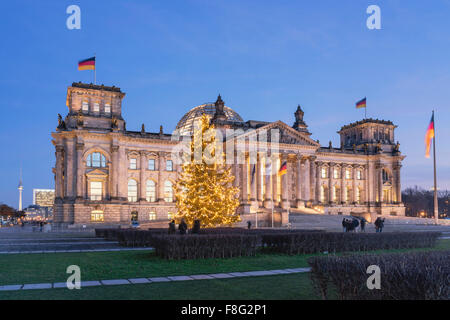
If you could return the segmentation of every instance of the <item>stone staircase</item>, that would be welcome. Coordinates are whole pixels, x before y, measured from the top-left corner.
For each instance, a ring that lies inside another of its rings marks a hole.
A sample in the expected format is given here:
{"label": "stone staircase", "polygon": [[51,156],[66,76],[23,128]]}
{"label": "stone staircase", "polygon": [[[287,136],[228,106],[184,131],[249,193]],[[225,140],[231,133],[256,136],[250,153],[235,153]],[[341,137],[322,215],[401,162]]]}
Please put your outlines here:
{"label": "stone staircase", "polygon": [[[321,229],[329,231],[342,231],[342,220],[345,218],[349,218],[352,216],[344,215],[329,215],[313,213],[315,214],[300,213],[296,211],[290,213],[289,217],[289,221],[291,224],[291,228],[308,229]],[[441,219],[439,225],[436,225],[434,219],[428,219],[408,217],[385,217],[385,227],[383,231],[433,231],[450,232],[450,221]],[[375,230],[373,223],[369,223],[366,227],[366,230],[370,232]]]}

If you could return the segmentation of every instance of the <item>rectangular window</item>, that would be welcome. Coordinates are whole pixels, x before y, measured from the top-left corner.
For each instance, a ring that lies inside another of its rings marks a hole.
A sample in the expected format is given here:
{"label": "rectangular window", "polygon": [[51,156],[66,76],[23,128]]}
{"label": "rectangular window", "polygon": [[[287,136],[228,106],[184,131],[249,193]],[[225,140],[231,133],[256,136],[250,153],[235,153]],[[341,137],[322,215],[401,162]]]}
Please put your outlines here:
{"label": "rectangular window", "polygon": [[166,163],[166,171],[173,171],[173,165],[172,160],[167,160]]}
{"label": "rectangular window", "polygon": [[348,180],[351,179],[351,170],[350,169],[346,169],[345,172],[346,177],[344,177]]}
{"label": "rectangular window", "polygon": [[156,220],[156,212],[153,211],[149,213],[149,220]]}
{"label": "rectangular window", "polygon": [[340,197],[341,193],[341,192],[339,187],[334,187],[334,197],[333,201],[337,203],[340,203],[341,201]]}
{"label": "rectangular window", "polygon": [[339,179],[340,178],[339,173],[339,169],[334,169],[334,174],[333,175],[334,179]]}
{"label": "rectangular window", "polygon": [[137,159],[135,158],[131,158],[130,161],[130,169],[134,170],[137,169]]}
{"label": "rectangular window", "polygon": [[93,210],[91,213],[91,222],[104,222],[104,215],[103,211],[99,210]]}
{"label": "rectangular window", "polygon": [[361,170],[358,170],[357,173],[357,179],[360,180],[362,179],[362,174]]}
{"label": "rectangular window", "polygon": [[94,201],[102,200],[102,182],[96,181],[91,181],[90,184],[90,199]]}
{"label": "rectangular window", "polygon": [[104,108],[104,112],[107,114],[110,114],[111,112],[111,106],[109,104],[105,104]]}
{"label": "rectangular window", "polygon": [[352,190],[351,188],[347,188],[346,201],[347,203],[351,203],[350,202],[352,198]]}
{"label": "rectangular window", "polygon": [[327,178],[327,168],[322,168],[321,171],[321,177],[323,178]]}
{"label": "rectangular window", "polygon": [[99,104],[100,103],[94,103],[94,110],[93,108],[94,112],[99,112],[100,111]]}
{"label": "rectangular window", "polygon": [[155,159],[149,159],[148,162],[148,170],[150,170],[154,171],[155,169]]}
{"label": "rectangular window", "polygon": [[84,112],[88,112],[89,110],[89,105],[87,101],[83,101],[82,104],[82,111]]}
{"label": "rectangular window", "polygon": [[361,202],[361,190],[362,189],[358,188],[356,190],[356,201],[359,205]]}

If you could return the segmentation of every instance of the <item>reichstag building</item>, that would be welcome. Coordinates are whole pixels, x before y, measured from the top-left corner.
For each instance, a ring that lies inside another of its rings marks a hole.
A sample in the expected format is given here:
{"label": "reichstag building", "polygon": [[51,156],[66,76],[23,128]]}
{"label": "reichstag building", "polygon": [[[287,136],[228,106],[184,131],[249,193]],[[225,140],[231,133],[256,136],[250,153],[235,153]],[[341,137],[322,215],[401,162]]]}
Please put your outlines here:
{"label": "reichstag building", "polygon": [[[394,132],[396,127],[391,121],[366,119],[343,126],[339,131],[340,146],[321,146],[318,141],[312,139],[300,105],[295,111],[292,125],[281,122],[246,121],[234,110],[226,106],[220,95],[215,102],[200,105],[189,110],[180,120],[174,132],[182,136],[192,135],[195,122],[204,114],[209,115],[216,128],[241,130],[243,136],[234,138],[241,143],[249,144],[251,134],[277,129],[279,133],[279,149],[269,155],[273,166],[277,168],[283,163],[287,163],[287,174],[281,175],[274,174],[266,175],[267,157],[257,152],[254,164],[250,163],[248,154],[244,154],[244,162],[232,164],[232,171],[235,176],[235,183],[240,189],[240,204],[238,211],[242,218],[242,224],[258,219],[260,225],[268,225],[273,216],[277,227],[289,223],[289,215],[294,213],[341,214],[363,215],[372,219],[381,215],[404,215],[405,210],[402,203],[400,172],[403,157],[395,140]],[[161,128],[159,132],[147,132],[142,124],[142,131],[128,131],[122,115],[122,102],[125,95],[118,87],[78,83],[74,83],[68,88],[66,103],[69,111],[64,118],[58,114],[58,127],[52,135],[56,158],[53,170],[55,178],[54,224],[62,228],[88,227],[99,224],[110,225],[129,225],[133,219],[142,223],[166,225],[176,212],[174,188],[181,166],[172,157],[172,150],[181,142]]]}

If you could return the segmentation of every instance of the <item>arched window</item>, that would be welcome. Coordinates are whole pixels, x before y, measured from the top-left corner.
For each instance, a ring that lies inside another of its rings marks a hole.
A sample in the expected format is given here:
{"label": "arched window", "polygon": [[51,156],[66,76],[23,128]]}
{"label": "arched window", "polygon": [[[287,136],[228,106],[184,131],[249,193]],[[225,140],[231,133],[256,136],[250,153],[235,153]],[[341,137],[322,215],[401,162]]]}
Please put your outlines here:
{"label": "arched window", "polygon": [[137,190],[137,184],[136,180],[132,179],[131,178],[128,182],[128,201],[131,202],[136,202],[137,200],[138,191]]}
{"label": "arched window", "polygon": [[388,182],[390,181],[390,177],[388,172],[386,171],[388,170],[383,169],[382,171],[382,175],[383,183]]}
{"label": "arched window", "polygon": [[100,168],[106,167],[106,159],[104,155],[98,152],[94,152],[88,155],[86,163],[87,167],[102,167]]}
{"label": "arched window", "polygon": [[165,202],[173,202],[173,191],[172,182],[167,180],[164,184],[164,198]]}
{"label": "arched window", "polygon": [[156,200],[156,189],[155,182],[152,180],[147,180],[146,187],[146,201],[151,202],[155,202]]}

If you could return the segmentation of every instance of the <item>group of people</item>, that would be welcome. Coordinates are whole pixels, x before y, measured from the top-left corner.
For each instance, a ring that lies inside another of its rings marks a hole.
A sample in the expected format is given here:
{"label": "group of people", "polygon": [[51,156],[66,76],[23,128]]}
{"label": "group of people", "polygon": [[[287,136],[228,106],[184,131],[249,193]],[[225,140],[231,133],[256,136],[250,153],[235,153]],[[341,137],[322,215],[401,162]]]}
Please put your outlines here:
{"label": "group of people", "polygon": [[382,232],[382,231],[384,227],[385,218],[382,218],[378,217],[375,221],[374,223],[375,227],[377,233]]}
{"label": "group of people", "polygon": [[[181,219],[181,220],[178,226],[179,234],[183,235],[187,234],[188,230],[188,226],[184,219]],[[200,220],[196,219],[198,220],[194,220],[193,228],[192,229],[190,233],[194,234],[198,234],[200,231]],[[168,233],[171,234],[176,234],[176,229],[175,220],[172,220],[169,224],[169,228]]]}
{"label": "group of people", "polygon": [[[367,223],[369,223],[364,217],[358,218],[353,217],[351,218],[344,218],[342,221],[343,232],[357,232],[358,228],[359,225],[360,228],[360,232],[365,232],[365,227]],[[384,227],[385,218],[381,218],[379,217],[375,220],[374,224],[375,226],[375,230],[377,233],[382,231]]]}
{"label": "group of people", "polygon": [[344,232],[357,232],[357,229],[359,225],[360,227],[361,232],[364,232],[365,230],[365,224],[366,222],[364,218],[362,220],[361,218],[361,223],[358,219],[354,218],[348,219],[350,218],[344,218],[342,222],[342,224]]}

